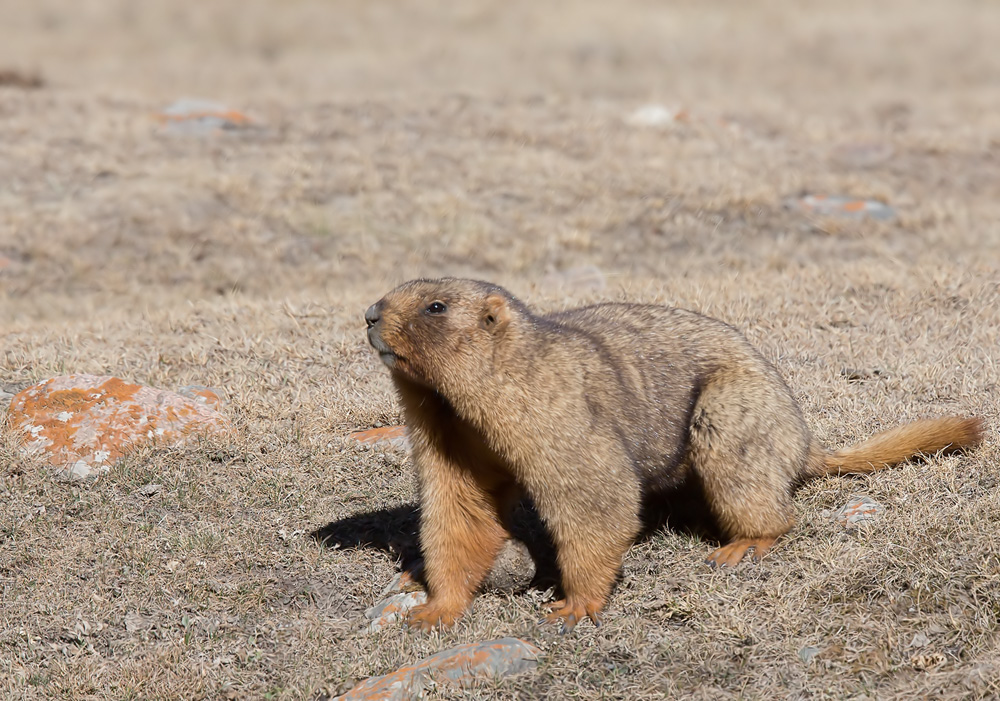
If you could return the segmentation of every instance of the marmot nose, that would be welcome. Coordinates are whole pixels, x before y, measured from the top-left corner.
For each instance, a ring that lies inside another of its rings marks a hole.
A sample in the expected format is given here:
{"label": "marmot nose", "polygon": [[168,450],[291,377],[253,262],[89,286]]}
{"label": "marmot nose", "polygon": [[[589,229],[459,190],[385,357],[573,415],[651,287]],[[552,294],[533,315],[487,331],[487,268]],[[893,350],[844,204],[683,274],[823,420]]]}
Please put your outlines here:
{"label": "marmot nose", "polygon": [[369,328],[375,325],[380,319],[380,306],[378,302],[369,307],[365,313],[365,319]]}

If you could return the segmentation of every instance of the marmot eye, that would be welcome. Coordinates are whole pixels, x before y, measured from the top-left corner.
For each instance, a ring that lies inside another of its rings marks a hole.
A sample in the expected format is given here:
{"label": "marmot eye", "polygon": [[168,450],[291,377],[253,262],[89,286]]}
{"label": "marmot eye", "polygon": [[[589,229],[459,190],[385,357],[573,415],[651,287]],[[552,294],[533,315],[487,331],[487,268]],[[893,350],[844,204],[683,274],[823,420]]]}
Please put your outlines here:
{"label": "marmot eye", "polygon": [[438,301],[434,301],[426,308],[426,312],[433,315],[442,314],[447,311],[447,306],[443,303]]}

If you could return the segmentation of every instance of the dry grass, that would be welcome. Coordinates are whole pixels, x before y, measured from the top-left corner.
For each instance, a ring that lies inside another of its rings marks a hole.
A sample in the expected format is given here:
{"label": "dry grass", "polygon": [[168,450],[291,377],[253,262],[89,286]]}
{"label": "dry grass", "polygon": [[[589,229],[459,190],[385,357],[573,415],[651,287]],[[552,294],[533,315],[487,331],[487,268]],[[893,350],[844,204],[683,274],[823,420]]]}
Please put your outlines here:
{"label": "dry grass", "polygon": [[[180,451],[143,449],[93,486],[54,483],[42,467],[18,456],[6,426],[0,436],[0,695],[13,698],[314,698],[453,644],[500,635],[524,636],[546,652],[540,672],[479,689],[482,698],[993,697],[1000,695],[1000,443],[997,398],[1000,324],[1000,53],[993,48],[1000,7],[988,2],[705,3],[434,3],[220,2],[196,4],[44,1],[4,7],[0,68],[42,75],[42,90],[0,89],[0,388],[15,389],[64,371],[106,373],[167,388],[195,383],[221,387],[241,438]],[[869,478],[821,480],[799,493],[800,525],[764,563],[718,574],[700,565],[712,545],[680,532],[662,531],[631,550],[603,626],[562,637],[535,623],[543,593],[483,596],[456,629],[439,637],[394,630],[362,636],[360,617],[395,571],[398,552],[412,546],[413,477],[405,454],[346,443],[346,431],[398,420],[389,382],[365,346],[361,316],[366,306],[403,278],[448,273],[493,278],[545,310],[601,298],[656,300],[700,310],[737,324],[781,366],[821,439],[838,446],[909,418],[955,412],[984,414],[990,424],[986,445],[974,455],[933,459]],[[225,100],[259,118],[263,129],[203,139],[160,133],[151,113],[190,94]],[[884,198],[901,212],[891,223],[815,220],[783,208],[783,198],[804,191]],[[308,533],[340,519],[385,510],[394,516],[368,547],[321,548]],[[888,507],[875,527],[847,535],[824,514],[862,491]],[[630,126],[623,117],[650,100],[687,108],[693,119],[661,129]],[[576,285],[560,273],[592,264],[605,272],[605,290]],[[852,144],[890,146],[892,156],[865,166],[850,158]],[[843,368],[883,374],[848,383]],[[155,497],[137,493],[148,482],[164,485]],[[808,665],[798,655],[807,645],[820,650]]]}

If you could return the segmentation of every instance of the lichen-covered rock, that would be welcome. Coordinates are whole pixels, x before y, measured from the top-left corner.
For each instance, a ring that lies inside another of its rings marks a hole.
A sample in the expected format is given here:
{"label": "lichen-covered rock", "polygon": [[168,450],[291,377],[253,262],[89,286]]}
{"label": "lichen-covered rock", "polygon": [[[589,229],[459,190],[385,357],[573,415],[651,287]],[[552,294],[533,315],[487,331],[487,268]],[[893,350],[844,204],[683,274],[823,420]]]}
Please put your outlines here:
{"label": "lichen-covered rock", "polygon": [[840,525],[849,530],[874,521],[885,511],[884,507],[869,497],[862,495],[854,495],[851,500],[834,514],[834,520]]}
{"label": "lichen-covered rock", "polygon": [[399,592],[387,597],[366,611],[365,616],[370,620],[366,632],[376,632],[402,620],[409,610],[427,601],[427,594],[422,590]]}
{"label": "lichen-covered rock", "polygon": [[196,436],[223,431],[231,427],[227,418],[210,406],[207,399],[192,399],[170,391],[135,385],[111,376],[72,375],[57,377],[26,389],[15,396],[10,406],[12,428],[25,432],[25,450],[42,455],[47,462],[62,469],[63,476],[80,479],[106,472],[131,446],[148,442],[178,445]]}
{"label": "lichen-covered rock", "polygon": [[423,691],[432,684],[450,684],[469,686],[477,681],[503,677],[530,670],[537,666],[540,650],[527,642],[514,638],[502,639],[462,645],[436,654],[412,665],[407,665],[387,675],[369,678],[338,698],[344,701],[405,701],[422,697]]}
{"label": "lichen-covered rock", "polygon": [[178,394],[201,403],[220,412],[222,405],[222,394],[219,390],[201,385],[189,385],[181,387],[177,391]]}
{"label": "lichen-covered rock", "polygon": [[389,445],[403,450],[408,449],[409,445],[407,434],[405,426],[389,426],[353,432],[348,436],[363,445],[371,445],[382,444]]}
{"label": "lichen-covered rock", "polygon": [[171,133],[195,135],[208,135],[227,131],[242,130],[254,126],[254,122],[245,114],[216,101],[190,98],[181,98],[165,108],[157,117],[166,132]]}
{"label": "lichen-covered rock", "polygon": [[786,200],[786,207],[819,216],[831,216],[860,219],[867,218],[882,220],[888,220],[896,217],[896,210],[888,205],[875,200],[854,198],[845,196],[811,195],[803,196]]}
{"label": "lichen-covered rock", "polygon": [[[424,589],[414,574],[414,572],[403,570],[395,575],[391,581],[384,587],[380,595],[384,597],[403,592],[420,591]],[[416,572],[422,570],[423,565],[422,562],[416,565]]]}

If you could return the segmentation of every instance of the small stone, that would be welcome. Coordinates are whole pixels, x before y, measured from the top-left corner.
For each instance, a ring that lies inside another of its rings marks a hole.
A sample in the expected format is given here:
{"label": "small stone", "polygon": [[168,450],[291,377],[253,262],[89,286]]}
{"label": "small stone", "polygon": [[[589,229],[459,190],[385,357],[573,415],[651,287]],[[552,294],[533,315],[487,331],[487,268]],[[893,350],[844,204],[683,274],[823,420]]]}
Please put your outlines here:
{"label": "small stone", "polygon": [[138,494],[145,497],[150,497],[155,495],[159,493],[162,489],[162,484],[147,484],[142,487],[138,490]]}
{"label": "small stone", "polygon": [[650,104],[637,109],[626,118],[626,122],[634,126],[651,127],[659,127],[686,120],[688,114],[682,109],[669,107],[659,104]]}
{"label": "small stone", "polygon": [[389,701],[406,701],[423,697],[423,693],[433,684],[468,687],[479,681],[486,681],[527,671],[536,668],[541,651],[534,646],[517,638],[504,638],[497,640],[467,644],[443,651],[414,664],[405,666],[387,675],[369,678],[338,698],[344,701],[372,700]]}
{"label": "small stone", "polygon": [[920,648],[925,647],[930,644],[930,639],[924,632],[919,632],[914,635],[909,645],[910,648]]}
{"label": "small stone", "polygon": [[820,649],[817,647],[811,646],[807,646],[800,649],[798,653],[798,657],[803,663],[808,665],[819,653]]}
{"label": "small stone", "polygon": [[884,370],[877,368],[869,369],[864,369],[842,368],[840,373],[847,381],[852,383],[863,382],[873,379],[886,378],[887,374]]}
{"label": "small stone", "polygon": [[834,520],[843,527],[849,529],[856,528],[862,524],[874,522],[878,517],[885,510],[883,506],[867,496],[861,495],[852,497],[850,501],[834,514]]}
{"label": "small stone", "polygon": [[214,101],[190,98],[181,98],[165,108],[157,117],[167,132],[180,134],[209,135],[223,131],[243,129],[254,126],[254,122],[246,115],[223,104]]}
{"label": "small stone", "polygon": [[787,208],[820,216],[831,216],[861,219],[868,218],[883,220],[893,219],[896,215],[895,209],[884,203],[868,199],[860,199],[844,196],[806,195],[801,197],[788,199],[785,203]]}
{"label": "small stone", "polygon": [[380,631],[391,625],[401,621],[410,609],[427,602],[427,594],[421,590],[419,591],[403,592],[392,595],[367,610],[364,615],[370,620],[366,630],[370,633]]}
{"label": "small stone", "polygon": [[386,597],[392,594],[403,592],[421,591],[423,586],[415,579],[414,574],[409,571],[404,570],[396,574],[387,586],[381,592],[381,597]]}
{"label": "small stone", "polygon": [[84,478],[96,471],[105,472],[133,446],[152,441],[179,446],[198,436],[222,432],[232,427],[226,417],[202,403],[172,392],[131,384],[113,376],[72,375],[54,378],[24,390],[14,397],[10,406],[13,428],[24,433],[24,450],[42,456],[49,464],[62,469],[64,477]]}
{"label": "small stone", "polygon": [[504,544],[483,584],[484,590],[505,594],[511,594],[523,592],[529,587],[536,573],[536,565],[527,547],[523,542],[513,539],[509,539]]}
{"label": "small stone", "polygon": [[389,426],[353,432],[348,436],[363,445],[371,445],[382,444],[405,450],[409,448],[409,443],[405,426]]}

